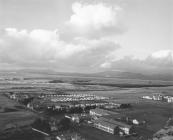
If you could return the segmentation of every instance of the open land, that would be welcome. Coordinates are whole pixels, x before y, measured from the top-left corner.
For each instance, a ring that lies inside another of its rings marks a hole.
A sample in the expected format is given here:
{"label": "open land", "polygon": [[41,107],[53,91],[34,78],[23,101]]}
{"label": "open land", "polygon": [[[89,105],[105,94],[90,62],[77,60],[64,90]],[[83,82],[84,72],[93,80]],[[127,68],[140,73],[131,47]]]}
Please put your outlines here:
{"label": "open land", "polygon": [[[110,109],[111,111],[115,111],[130,117],[135,118],[139,120],[145,120],[148,124],[144,127],[136,126],[136,131],[138,135],[142,136],[146,140],[152,138],[153,134],[165,126],[166,122],[169,118],[173,116],[173,103],[169,103],[150,100],[145,100],[140,97],[145,96],[149,96],[155,93],[160,93],[168,95],[173,97],[173,82],[169,81],[148,81],[146,80],[109,78],[87,77],[79,77],[56,75],[47,75],[47,76],[39,74],[20,74],[11,73],[11,75],[3,73],[1,73],[0,86],[0,131],[3,132],[13,128],[29,126],[39,115],[35,112],[27,109],[26,106],[22,105],[14,100],[8,98],[3,94],[12,92],[31,95],[36,96],[40,94],[49,94],[61,92],[68,94],[92,94],[98,96],[110,97],[109,102],[120,103],[128,103],[132,105],[132,109]],[[125,139],[130,140],[134,140],[138,137],[121,137],[113,135],[107,133],[92,127],[88,126],[80,126],[77,130],[81,135],[90,140],[101,140],[110,139],[123,140]]]}

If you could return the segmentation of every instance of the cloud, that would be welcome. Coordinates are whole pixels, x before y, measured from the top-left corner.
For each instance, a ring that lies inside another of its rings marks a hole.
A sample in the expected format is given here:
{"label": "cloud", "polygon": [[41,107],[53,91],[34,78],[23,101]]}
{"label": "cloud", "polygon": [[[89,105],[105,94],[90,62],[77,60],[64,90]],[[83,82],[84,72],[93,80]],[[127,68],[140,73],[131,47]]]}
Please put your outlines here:
{"label": "cloud", "polygon": [[72,11],[73,13],[70,18],[69,21],[66,22],[66,25],[62,31],[61,29],[61,36],[59,36],[65,40],[69,40],[80,36],[87,38],[99,38],[104,36],[120,34],[120,33],[124,32],[124,29],[120,23],[120,20],[121,14],[123,10],[120,6],[117,5],[111,6],[104,3],[96,3],[90,4],[75,2],[72,6]]}
{"label": "cloud", "polygon": [[15,64],[20,66],[43,67],[59,68],[66,71],[84,69],[89,69],[95,65],[102,63],[105,59],[112,51],[116,51],[120,45],[113,41],[103,38],[92,40],[80,37],[81,38],[77,38],[72,42],[66,42],[59,39],[59,35],[57,30],[52,30],[54,31],[48,30],[38,29],[30,31],[26,30],[18,30],[14,28],[9,28],[0,31],[0,63]]}
{"label": "cloud", "polygon": [[159,67],[172,67],[173,69],[173,50],[162,50],[155,52],[150,55],[146,60],[150,65],[158,66]]}
{"label": "cloud", "polygon": [[107,6],[107,5],[102,3],[96,4],[82,4],[77,2],[72,5],[72,9],[74,13],[71,17],[69,23],[80,28],[86,28],[88,31],[89,27],[93,27],[94,29],[98,29],[98,30],[102,28],[103,27],[108,27],[113,26],[117,24],[117,12],[121,10],[122,9],[118,6]]}
{"label": "cloud", "polygon": [[161,59],[170,57],[171,59],[173,56],[173,51],[171,50],[161,50],[156,52],[155,52],[151,54],[151,56],[152,58]]}
{"label": "cloud", "polygon": [[173,69],[173,50],[162,50],[153,53],[144,59],[143,60],[132,57],[127,56],[117,60],[116,56],[112,57],[112,54],[116,53],[118,56],[117,49],[120,49],[120,44],[113,40],[104,38],[94,39],[90,39],[82,37],[75,38],[72,42],[66,42],[60,39],[58,30],[48,30],[38,29],[29,31],[24,29],[25,30],[18,30],[14,28],[8,28],[0,31],[0,66],[4,66],[10,68],[10,66],[15,68],[19,67],[50,68],[54,69],[58,71],[68,71],[87,72],[95,70],[117,70],[135,72],[148,74],[157,73],[171,73]]}
{"label": "cloud", "polygon": [[173,69],[173,50],[162,50],[153,53],[144,59],[143,60],[132,57],[127,56],[117,60],[115,54],[112,58],[112,54],[116,53],[118,56],[117,49],[120,49],[120,44],[113,40],[104,38],[94,39],[90,39],[82,37],[75,38],[72,42],[66,42],[60,39],[58,30],[48,30],[38,29],[29,31],[24,29],[25,30],[18,30],[14,28],[8,28],[0,31],[0,66],[10,68],[10,66],[14,68],[21,67],[47,68],[51,68],[60,71],[64,71],[91,72],[94,70],[100,70],[98,71],[107,70],[117,70],[133,72],[148,74],[159,73],[172,73]]}
{"label": "cloud", "polygon": [[115,35],[123,32],[119,25],[119,14],[123,10],[117,5],[112,6],[102,3],[95,3],[89,4],[76,2],[72,4],[72,11],[73,13],[69,19],[63,24],[61,28],[53,30],[39,29],[28,30],[26,29],[19,30],[15,28],[7,28],[0,31],[0,63],[2,63],[27,67],[48,67],[62,71],[91,71],[97,67],[101,64],[115,51],[120,48],[120,44],[109,36],[113,34]]}
{"label": "cloud", "polygon": [[115,70],[113,69],[117,70],[133,72],[148,74],[157,74],[161,73],[163,74],[167,73],[168,74],[172,73],[173,69],[173,51],[171,50],[161,50],[156,52],[155,52],[148,56],[144,59],[143,60],[136,58],[135,58],[131,56],[126,56],[118,60],[110,60],[105,62],[100,65],[101,68],[104,69],[109,70],[107,69]]}
{"label": "cloud", "polygon": [[61,28],[53,30],[39,29],[28,30],[26,29],[19,30],[15,28],[8,28],[0,30],[0,67],[15,68],[29,67],[32,68],[50,68],[59,71],[64,71],[87,72],[109,70],[117,70],[135,72],[148,73],[171,73],[173,69],[173,50],[162,50],[153,53],[142,60],[137,58],[126,56],[122,58],[120,54],[116,50],[121,49],[121,45],[115,40],[116,36],[124,32],[124,28],[121,23],[121,14],[123,10],[120,6],[116,5],[112,6],[104,3],[85,3],[75,2],[72,6],[72,14],[67,22],[64,23]]}

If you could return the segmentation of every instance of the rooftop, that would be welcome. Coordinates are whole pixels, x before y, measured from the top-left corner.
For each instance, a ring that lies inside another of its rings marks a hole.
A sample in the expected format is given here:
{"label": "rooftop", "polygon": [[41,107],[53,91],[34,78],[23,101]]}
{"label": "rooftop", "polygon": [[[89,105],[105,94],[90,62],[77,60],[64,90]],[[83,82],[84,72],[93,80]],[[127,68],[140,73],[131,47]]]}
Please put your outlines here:
{"label": "rooftop", "polygon": [[104,125],[107,125],[111,127],[114,127],[118,126],[122,127],[131,128],[131,126],[122,122],[117,121],[112,119],[108,119],[103,117],[100,117],[99,119],[94,122],[96,123],[100,123]]}
{"label": "rooftop", "polygon": [[116,112],[115,112],[103,109],[97,108],[95,109],[91,109],[91,111],[99,114],[106,115],[115,115],[120,113]]}

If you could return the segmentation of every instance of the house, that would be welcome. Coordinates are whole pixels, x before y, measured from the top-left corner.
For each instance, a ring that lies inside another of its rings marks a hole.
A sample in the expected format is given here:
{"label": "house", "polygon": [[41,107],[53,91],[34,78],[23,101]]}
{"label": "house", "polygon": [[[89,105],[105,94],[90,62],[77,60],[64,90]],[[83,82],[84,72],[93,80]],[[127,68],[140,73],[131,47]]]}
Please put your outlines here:
{"label": "house", "polygon": [[171,96],[164,96],[164,100],[165,98],[166,102],[170,103],[173,102],[173,97]]}
{"label": "house", "polygon": [[90,111],[90,115],[93,116],[98,116],[99,117],[109,115],[114,115],[119,114],[119,113],[111,111],[110,111],[103,109],[98,108],[94,109],[91,109]]}
{"label": "house", "polygon": [[173,97],[168,97],[167,101],[168,103],[173,102]]}
{"label": "house", "polygon": [[138,125],[141,123],[136,119],[133,119],[132,122],[133,124]]}
{"label": "house", "polygon": [[146,99],[152,100],[153,98],[149,96],[144,96],[141,98]]}
{"label": "house", "polygon": [[27,108],[28,108],[32,110],[34,109],[33,104],[29,103],[27,104]]}
{"label": "house", "polygon": [[117,106],[109,104],[105,105],[104,106],[105,109],[109,109],[118,108]]}
{"label": "house", "polygon": [[162,101],[170,103],[173,102],[173,97],[171,96],[167,96],[159,94],[153,94],[153,96],[152,97],[148,96],[144,96],[141,98],[146,99],[152,99],[158,101]]}
{"label": "house", "polygon": [[67,134],[63,134],[56,136],[56,139],[58,140],[85,140],[85,138],[83,138],[80,134],[76,133],[65,133]]}
{"label": "house", "polygon": [[11,96],[10,94],[10,99],[14,99],[15,101],[16,97],[17,99],[16,94],[12,94]]}
{"label": "house", "polygon": [[163,96],[159,94],[154,94],[153,96],[153,100],[155,100],[159,101],[163,100]]}

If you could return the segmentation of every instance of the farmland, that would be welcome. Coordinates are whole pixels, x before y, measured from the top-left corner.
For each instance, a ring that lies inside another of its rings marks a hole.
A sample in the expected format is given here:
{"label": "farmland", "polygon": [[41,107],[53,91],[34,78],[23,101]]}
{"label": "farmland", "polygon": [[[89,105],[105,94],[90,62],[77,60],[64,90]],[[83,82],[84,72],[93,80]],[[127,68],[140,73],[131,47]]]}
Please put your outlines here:
{"label": "farmland", "polygon": [[[172,96],[173,86],[171,86],[173,82],[169,81],[156,81],[138,80],[134,79],[132,80],[128,79],[88,77],[77,77],[57,75],[49,75],[33,74],[35,75],[22,74],[18,75],[13,73],[12,75],[3,75],[0,81],[0,130],[1,132],[10,128],[19,127],[23,127],[28,126],[39,116],[34,112],[29,110],[24,106],[13,100],[11,100],[4,95],[4,93],[14,92],[15,93],[26,94],[35,96],[43,93],[48,94],[54,93],[63,92],[67,94],[91,94],[99,96],[109,97],[111,102],[118,103],[129,103],[132,105],[132,109],[124,109],[126,110],[119,109],[111,110],[118,112],[127,116],[141,120],[146,120],[147,123],[145,127],[136,127],[138,135],[142,136],[146,139],[151,138],[153,134],[159,130],[164,127],[168,118],[173,116],[173,112],[172,111],[173,107],[173,103],[164,103],[151,100],[145,100],[140,98],[143,96],[151,95],[154,93],[161,93]],[[104,134],[101,130],[97,130],[94,128],[88,130],[88,126],[81,126],[80,133],[89,139],[100,139],[101,135]],[[102,138],[114,139],[115,138],[120,140],[127,139],[131,140],[135,140],[137,138],[121,138],[117,136],[113,136],[106,133]],[[92,134],[87,136],[86,132]]]}

